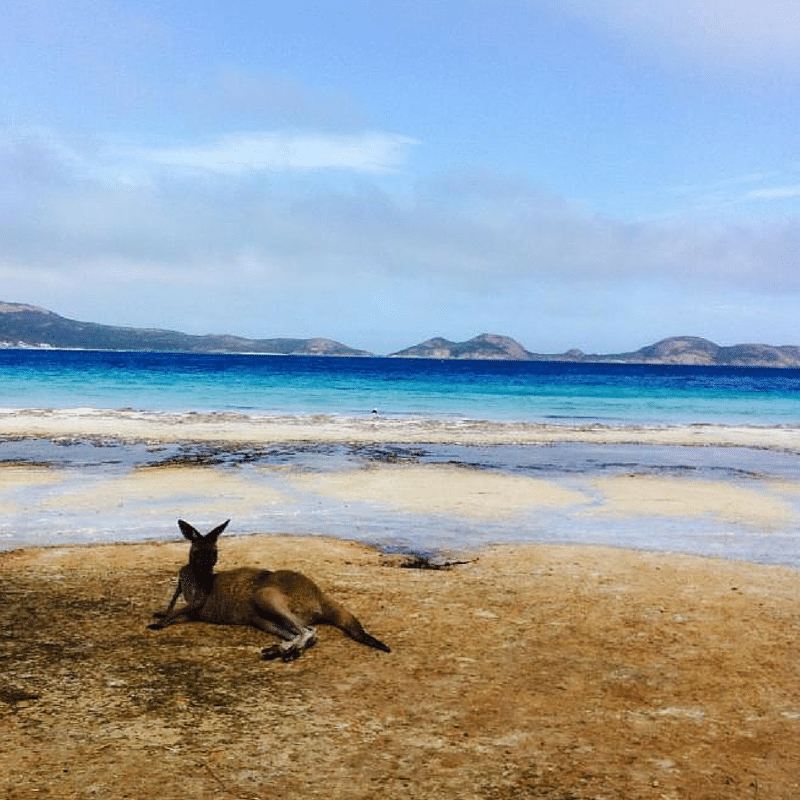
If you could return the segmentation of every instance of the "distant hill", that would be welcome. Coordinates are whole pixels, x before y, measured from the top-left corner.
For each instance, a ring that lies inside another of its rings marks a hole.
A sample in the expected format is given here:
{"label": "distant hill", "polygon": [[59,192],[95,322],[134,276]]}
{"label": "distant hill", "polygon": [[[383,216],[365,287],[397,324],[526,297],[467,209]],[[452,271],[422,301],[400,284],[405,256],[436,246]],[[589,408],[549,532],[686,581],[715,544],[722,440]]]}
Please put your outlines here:
{"label": "distant hill", "polygon": [[[668,338],[634,352],[621,354],[613,357],[605,356],[603,360],[616,360],[641,363],[681,364],[774,367],[800,367],[800,346],[777,346],[761,344],[741,344],[730,346],[720,346],[708,340],[697,337],[683,336]],[[598,359],[602,357],[587,357],[587,359]]]}
{"label": "distant hill", "polygon": [[464,342],[453,342],[441,337],[436,337],[419,344],[392,354],[392,357],[442,359],[505,360],[530,360],[533,355],[512,338],[493,334],[482,334]]}
{"label": "distant hill", "polygon": [[575,348],[559,354],[545,354],[530,352],[512,338],[494,334],[482,334],[464,342],[452,342],[439,336],[392,354],[392,357],[405,358],[462,359],[531,360],[564,361],[590,363],[626,363],[777,367],[800,367],[800,347],[757,344],[742,344],[725,347],[699,337],[682,336],[668,338],[635,351],[611,354],[587,354]]}
{"label": "distant hill", "polygon": [[[254,353],[288,355],[347,356],[371,356],[369,352],[352,348],[333,340],[322,338],[286,338],[252,339],[226,334],[191,335],[169,330],[111,326],[72,320],[45,309],[30,305],[0,301],[0,348],[47,348],[211,353]],[[559,361],[591,363],[631,363],[774,367],[800,367],[800,347],[753,344],[721,346],[703,338],[687,336],[671,337],[631,352],[611,354],[587,354],[576,348],[559,354],[543,354],[529,351],[513,338],[496,334],[485,333],[464,342],[453,342],[440,336],[391,354],[395,358],[543,361]]]}
{"label": "distant hill", "polygon": [[293,338],[251,339],[230,335],[191,335],[169,330],[110,326],[72,320],[36,306],[14,303],[0,302],[0,347],[44,348],[222,353],[256,353],[289,355],[368,356],[369,352],[354,349],[335,341],[321,338],[301,339]]}

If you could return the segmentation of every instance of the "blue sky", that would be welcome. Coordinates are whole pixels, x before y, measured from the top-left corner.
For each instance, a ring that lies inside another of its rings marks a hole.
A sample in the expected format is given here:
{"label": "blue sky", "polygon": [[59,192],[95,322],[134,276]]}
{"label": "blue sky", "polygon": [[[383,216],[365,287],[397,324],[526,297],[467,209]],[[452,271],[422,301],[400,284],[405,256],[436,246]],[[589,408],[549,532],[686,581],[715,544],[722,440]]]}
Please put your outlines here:
{"label": "blue sky", "polygon": [[81,320],[250,336],[323,336],[384,354],[439,334],[460,341],[482,332],[506,333],[537,352],[629,350],[672,334],[701,335],[723,344],[754,342],[799,344],[800,253],[800,9],[795,0],[460,0],[356,0],[313,4],[74,0],[0,1],[0,300],[33,303]]}

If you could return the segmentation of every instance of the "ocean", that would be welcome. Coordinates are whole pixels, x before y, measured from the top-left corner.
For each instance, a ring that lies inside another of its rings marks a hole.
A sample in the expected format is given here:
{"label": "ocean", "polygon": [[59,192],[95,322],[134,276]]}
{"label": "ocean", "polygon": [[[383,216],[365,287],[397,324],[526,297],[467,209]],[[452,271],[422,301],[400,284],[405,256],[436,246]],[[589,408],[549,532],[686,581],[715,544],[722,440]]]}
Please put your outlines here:
{"label": "ocean", "polygon": [[[632,431],[631,441],[619,444],[473,445],[458,442],[414,445],[277,441],[269,446],[184,441],[173,443],[115,441],[113,436],[46,439],[22,435],[0,435],[0,550],[23,546],[176,538],[175,517],[182,516],[201,527],[234,517],[230,531],[327,535],[362,541],[382,548],[441,556],[502,542],[586,543],[680,552],[800,566],[800,456],[781,448],[664,446],[636,442],[638,426],[727,426],[791,430],[800,424],[800,370],[543,362],[505,362],[74,351],[0,350],[0,414],[8,416],[27,409],[81,415],[126,409],[147,415],[171,414],[251,421],[254,428],[272,416],[397,421],[424,420],[542,423],[559,426],[608,426]],[[538,478],[587,498],[574,509],[540,505],[515,515],[486,518],[380,504],[380,497],[357,501],[311,491],[297,476],[323,476],[399,464]],[[653,511],[620,515],[602,513],[599,487],[622,476],[701,482],[704,487],[731,486],[739,502],[766,497],[772,504],[769,519],[738,518],[718,505],[690,517]],[[209,486],[173,485],[175,466],[213,470],[218,479]]]}
{"label": "ocean", "polygon": [[370,414],[374,409],[384,416],[616,424],[698,424],[792,425],[800,423],[800,370],[790,369],[498,361],[449,361],[398,359],[75,351],[0,350],[0,408],[61,408],[132,409],[152,411],[235,412],[247,414],[330,414],[350,417]]}

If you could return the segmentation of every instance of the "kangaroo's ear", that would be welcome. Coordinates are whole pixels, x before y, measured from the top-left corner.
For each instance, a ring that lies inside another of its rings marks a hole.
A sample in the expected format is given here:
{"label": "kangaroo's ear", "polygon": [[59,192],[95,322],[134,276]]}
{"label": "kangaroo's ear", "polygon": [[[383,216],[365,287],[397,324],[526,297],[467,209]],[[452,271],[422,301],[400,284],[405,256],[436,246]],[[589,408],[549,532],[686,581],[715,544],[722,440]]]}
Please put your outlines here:
{"label": "kangaroo's ear", "polygon": [[200,533],[191,525],[183,520],[179,519],[178,522],[179,527],[184,537],[192,542],[202,538]]}
{"label": "kangaroo's ear", "polygon": [[226,520],[226,521],[208,533],[205,538],[214,540],[224,531],[228,524],[229,524],[230,520]]}

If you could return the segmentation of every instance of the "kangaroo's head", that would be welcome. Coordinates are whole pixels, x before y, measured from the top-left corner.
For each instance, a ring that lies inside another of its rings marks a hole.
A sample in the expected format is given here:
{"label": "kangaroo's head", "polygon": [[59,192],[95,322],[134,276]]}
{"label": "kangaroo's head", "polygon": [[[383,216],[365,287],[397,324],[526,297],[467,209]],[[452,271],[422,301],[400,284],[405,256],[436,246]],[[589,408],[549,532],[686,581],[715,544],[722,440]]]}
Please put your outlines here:
{"label": "kangaroo's head", "polygon": [[189,562],[194,571],[211,574],[217,561],[217,538],[224,531],[230,520],[225,522],[204,535],[200,533],[191,525],[183,520],[178,520],[178,524],[184,537],[191,542]]}

